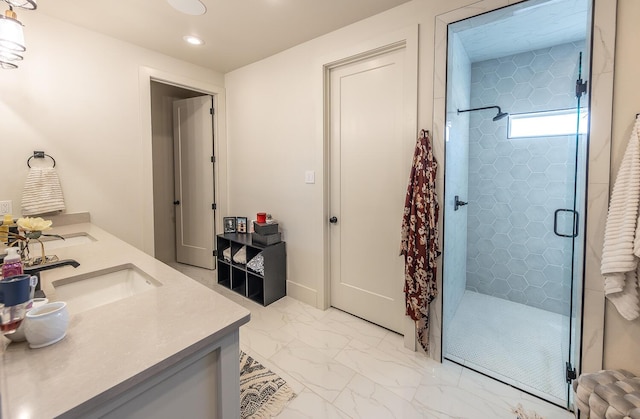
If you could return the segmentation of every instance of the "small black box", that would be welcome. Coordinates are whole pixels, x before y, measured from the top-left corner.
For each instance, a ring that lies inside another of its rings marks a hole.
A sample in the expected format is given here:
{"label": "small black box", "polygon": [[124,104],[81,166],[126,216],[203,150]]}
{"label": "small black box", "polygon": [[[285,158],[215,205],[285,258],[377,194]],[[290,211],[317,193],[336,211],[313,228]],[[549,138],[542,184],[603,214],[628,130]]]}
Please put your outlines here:
{"label": "small black box", "polygon": [[254,222],[254,231],[259,234],[264,235],[274,234],[278,233],[278,223],[262,223]]}
{"label": "small black box", "polygon": [[278,243],[281,241],[281,234],[279,233],[265,235],[253,232],[252,235],[252,242],[255,244],[267,245],[266,246]]}

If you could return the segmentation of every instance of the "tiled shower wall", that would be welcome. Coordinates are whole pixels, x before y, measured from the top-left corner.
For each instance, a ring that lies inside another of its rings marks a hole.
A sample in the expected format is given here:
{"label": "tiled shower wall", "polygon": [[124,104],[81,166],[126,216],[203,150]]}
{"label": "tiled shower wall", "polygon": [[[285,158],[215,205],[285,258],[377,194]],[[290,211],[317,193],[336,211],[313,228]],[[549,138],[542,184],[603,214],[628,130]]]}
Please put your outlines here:
{"label": "tiled shower wall", "polygon": [[[558,237],[553,231],[555,209],[573,207],[573,187],[575,148],[575,136],[565,136],[507,139],[507,117],[494,123],[495,112],[489,110],[469,113],[469,175],[467,245],[467,289],[567,315],[569,311],[571,272],[571,239]],[[511,114],[537,111],[576,108],[575,87],[579,52],[584,50],[584,40],[471,64],[471,107],[498,105]],[[567,232],[567,219],[561,219],[561,230]]]}

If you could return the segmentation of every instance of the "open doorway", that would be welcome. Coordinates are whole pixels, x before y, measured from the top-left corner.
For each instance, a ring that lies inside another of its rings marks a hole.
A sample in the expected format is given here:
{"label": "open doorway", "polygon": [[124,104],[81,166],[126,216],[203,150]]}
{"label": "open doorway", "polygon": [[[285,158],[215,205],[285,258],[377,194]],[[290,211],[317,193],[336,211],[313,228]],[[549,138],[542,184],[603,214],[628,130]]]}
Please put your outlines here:
{"label": "open doorway", "polygon": [[[153,177],[154,252],[155,257],[164,263],[173,264],[179,261],[177,257],[177,247],[176,220],[182,217],[176,217],[177,210],[187,207],[186,202],[180,202],[180,198],[176,196],[176,177],[174,129],[174,102],[199,97],[205,97],[211,104],[214,98],[201,92],[159,82],[151,80],[151,91],[152,159]],[[213,244],[215,235],[214,207],[209,207],[210,212],[205,212],[200,216],[205,217],[211,216],[211,223],[202,223],[211,225],[211,231],[207,233]],[[213,199],[213,175],[212,164],[205,168],[198,168],[203,174],[196,176],[200,179],[210,177],[211,193]],[[213,253],[209,252],[211,265],[203,266],[210,269],[214,267],[214,260]],[[204,139],[213,148],[213,133],[210,138]],[[194,164],[191,169],[200,167]]]}

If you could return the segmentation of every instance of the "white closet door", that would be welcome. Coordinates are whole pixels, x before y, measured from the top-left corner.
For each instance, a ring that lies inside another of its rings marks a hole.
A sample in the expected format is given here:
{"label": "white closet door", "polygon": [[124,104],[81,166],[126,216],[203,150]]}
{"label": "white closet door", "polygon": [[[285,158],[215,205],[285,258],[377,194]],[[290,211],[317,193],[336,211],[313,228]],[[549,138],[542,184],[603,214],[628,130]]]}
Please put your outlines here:
{"label": "white closet door", "polygon": [[330,73],[330,217],[335,217],[330,228],[331,305],[399,333],[403,333],[404,304],[403,281],[403,258],[399,257],[400,232],[404,201],[410,166],[410,156],[415,139],[407,139],[406,118],[403,117],[413,102],[405,86],[405,47],[397,49],[332,69]]}

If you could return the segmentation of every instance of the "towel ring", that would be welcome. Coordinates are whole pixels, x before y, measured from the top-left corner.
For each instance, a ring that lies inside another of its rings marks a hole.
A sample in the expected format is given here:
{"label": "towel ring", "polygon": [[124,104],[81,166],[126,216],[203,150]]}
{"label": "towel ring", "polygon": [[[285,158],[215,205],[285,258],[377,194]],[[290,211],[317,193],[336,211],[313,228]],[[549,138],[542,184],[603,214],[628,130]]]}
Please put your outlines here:
{"label": "towel ring", "polygon": [[49,157],[53,162],[53,166],[55,169],[56,163],[56,162],[54,158],[43,151],[34,151],[33,155],[28,158],[27,163],[27,167],[31,168],[30,164],[30,160],[34,158],[40,158],[44,159],[45,157]]}

